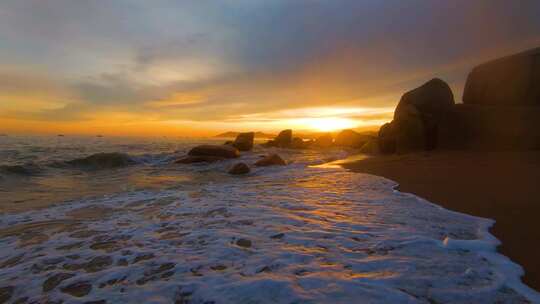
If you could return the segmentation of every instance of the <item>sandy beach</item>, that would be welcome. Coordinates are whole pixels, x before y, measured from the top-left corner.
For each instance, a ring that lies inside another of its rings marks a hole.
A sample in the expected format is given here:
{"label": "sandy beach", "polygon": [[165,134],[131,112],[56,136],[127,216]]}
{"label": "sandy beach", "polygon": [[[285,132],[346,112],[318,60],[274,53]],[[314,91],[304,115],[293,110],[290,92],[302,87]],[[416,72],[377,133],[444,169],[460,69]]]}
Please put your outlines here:
{"label": "sandy beach", "polygon": [[540,152],[459,152],[439,152],[402,155],[378,156],[343,165],[352,171],[372,174],[385,177],[398,182],[400,191],[413,193],[451,210],[497,220],[491,231],[502,243],[498,250],[525,268],[524,282],[536,290],[540,290],[540,247],[535,244],[540,238],[540,222],[538,218],[540,207],[540,188],[538,182],[540,178]]}

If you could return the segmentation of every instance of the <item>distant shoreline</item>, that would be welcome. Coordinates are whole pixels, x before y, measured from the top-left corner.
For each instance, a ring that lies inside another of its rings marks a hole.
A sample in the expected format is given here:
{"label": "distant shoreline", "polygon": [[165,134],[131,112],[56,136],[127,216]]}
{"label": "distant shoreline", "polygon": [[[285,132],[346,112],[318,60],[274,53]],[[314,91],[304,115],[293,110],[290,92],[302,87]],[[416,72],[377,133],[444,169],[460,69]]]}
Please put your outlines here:
{"label": "distant shoreline", "polygon": [[496,223],[491,231],[503,244],[497,249],[503,254],[522,266],[525,270],[524,283],[535,289],[540,291],[540,247],[535,245],[540,238],[540,188],[538,184],[540,177],[540,151],[524,152],[476,152],[466,151],[442,152],[426,152],[403,155],[377,156],[341,165],[351,171],[383,176],[399,183],[399,191],[413,193],[448,209],[477,216],[494,219]]}

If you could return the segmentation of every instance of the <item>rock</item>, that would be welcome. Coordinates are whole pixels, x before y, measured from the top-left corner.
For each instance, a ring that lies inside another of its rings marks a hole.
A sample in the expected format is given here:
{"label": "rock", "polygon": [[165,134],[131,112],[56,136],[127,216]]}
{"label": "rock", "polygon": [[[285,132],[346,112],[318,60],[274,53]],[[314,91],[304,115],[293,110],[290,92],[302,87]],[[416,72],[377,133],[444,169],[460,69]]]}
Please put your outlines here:
{"label": "rock", "polygon": [[85,296],[90,293],[91,289],[92,291],[92,286],[90,282],[86,281],[81,281],[69,285],[61,289],[62,292],[65,293],[69,294],[75,297],[81,297]]}
{"label": "rock", "polygon": [[8,299],[9,301],[13,295],[15,288],[16,287],[10,286],[6,286],[4,287],[0,287],[0,303],[7,303]]}
{"label": "rock", "polygon": [[254,165],[259,167],[270,166],[278,165],[280,166],[284,166],[287,164],[286,163],[279,155],[275,154],[271,154],[257,161]]}
{"label": "rock", "polygon": [[431,150],[436,148],[438,144],[438,130],[441,119],[454,108],[454,101],[453,94],[449,86],[442,80],[435,78],[421,86],[404,94],[401,99],[394,113],[394,117],[391,123],[383,125],[379,131],[378,143],[381,153],[404,153],[422,150]]}
{"label": "rock", "polygon": [[406,117],[393,122],[396,133],[395,131],[396,153],[405,153],[423,150],[426,148],[426,134],[423,121],[420,114],[416,108],[412,106],[410,106]]}
{"label": "rock", "polygon": [[[437,142],[438,124],[445,112],[450,111],[455,103],[453,94],[448,84],[440,79],[436,78],[427,82],[421,86],[404,94],[401,99],[394,113],[394,121],[398,122],[404,120],[417,120],[415,116],[419,115],[423,125],[425,145],[425,150],[431,150],[437,147]],[[400,132],[398,127],[397,131]]]}
{"label": "rock", "polygon": [[52,290],[58,286],[62,281],[66,280],[75,276],[75,274],[69,273],[57,273],[47,278],[44,282],[42,286],[42,291],[44,292],[48,292]]}
{"label": "rock", "polygon": [[292,137],[292,130],[289,129],[281,131],[278,135],[278,136],[266,143],[266,146],[279,147],[283,148],[287,148],[291,146],[293,138]]}
{"label": "rock", "polygon": [[185,156],[175,161],[176,164],[183,164],[204,163],[211,163],[225,160],[226,158],[222,157],[210,156]]}
{"label": "rock", "polygon": [[540,106],[540,48],[536,48],[517,54],[494,60],[480,65],[474,68],[468,76],[463,95],[463,103],[469,105],[515,106]]}
{"label": "rock", "polygon": [[396,152],[396,144],[394,127],[393,127],[392,123],[387,123],[382,126],[381,127],[378,134],[379,148],[381,152],[382,153],[387,154],[391,154]]}
{"label": "rock", "polygon": [[372,137],[364,135],[363,135],[352,130],[342,130],[337,136],[334,143],[337,146],[356,148],[359,148],[363,146],[368,140],[372,138]]}
{"label": "rock", "polygon": [[135,264],[141,261],[149,260],[154,258],[155,257],[153,253],[143,253],[145,254],[140,254],[135,257],[133,262],[131,263],[134,264]]}
{"label": "rock", "polygon": [[238,149],[234,147],[229,146],[225,145],[202,145],[195,147],[188,152],[188,156],[206,156],[226,158],[236,158],[240,156]]}
{"label": "rock", "polygon": [[518,106],[514,107],[477,105],[467,104],[458,104],[441,120],[438,135],[440,148],[453,150],[458,149],[464,149],[498,151],[511,150],[517,151],[540,150],[540,107],[532,106]]}
{"label": "rock", "polygon": [[244,163],[241,162],[234,165],[228,172],[229,174],[236,175],[240,175],[247,174],[251,171],[250,170],[249,166]]}
{"label": "rock", "polygon": [[374,155],[375,154],[379,154],[380,152],[379,144],[379,140],[376,138],[370,140],[360,148],[359,152],[362,153],[366,154],[370,154]]}
{"label": "rock", "polygon": [[240,151],[248,151],[252,150],[253,146],[254,139],[255,133],[253,132],[249,132],[245,133],[240,133],[232,144],[232,146],[236,148]]}
{"label": "rock", "polygon": [[252,243],[250,240],[241,238],[236,241],[236,245],[242,247],[247,248],[251,247]]}
{"label": "rock", "polygon": [[313,146],[321,148],[328,148],[332,146],[334,142],[332,135],[328,134],[327,134],[319,136],[315,141],[314,140]]}
{"label": "rock", "polygon": [[136,163],[133,159],[126,154],[122,153],[98,153],[87,157],[68,161],[66,163],[73,166],[89,168],[96,169],[103,169],[125,167]]}
{"label": "rock", "polygon": [[308,148],[311,143],[311,141],[305,141],[301,138],[297,137],[293,138],[291,145],[289,146],[294,149],[304,149]]}

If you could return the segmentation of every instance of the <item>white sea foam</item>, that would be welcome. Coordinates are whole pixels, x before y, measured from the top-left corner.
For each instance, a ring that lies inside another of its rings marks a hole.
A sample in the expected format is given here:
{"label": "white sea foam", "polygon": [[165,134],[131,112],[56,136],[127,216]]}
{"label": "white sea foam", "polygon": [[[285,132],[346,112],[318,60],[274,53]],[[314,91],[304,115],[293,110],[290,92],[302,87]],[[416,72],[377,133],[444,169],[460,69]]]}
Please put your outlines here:
{"label": "white sea foam", "polygon": [[[351,173],[338,168],[305,167],[305,162],[298,161],[290,166],[258,169],[246,177],[230,177],[217,167],[220,178],[191,188],[156,191],[137,191],[84,200],[37,211],[0,216],[0,285],[14,287],[12,300],[27,297],[27,301],[63,300],[65,304],[106,299],[108,303],[282,303],[517,303],[540,302],[538,294],[520,282],[521,268],[496,252],[497,240],[487,232],[493,221],[449,211],[410,194],[395,191],[395,182],[375,176]],[[67,286],[83,281],[92,286],[88,294],[79,298],[68,294]],[[74,274],[47,292],[43,291],[43,282],[57,273]],[[102,264],[88,262],[97,257],[102,257]]]}

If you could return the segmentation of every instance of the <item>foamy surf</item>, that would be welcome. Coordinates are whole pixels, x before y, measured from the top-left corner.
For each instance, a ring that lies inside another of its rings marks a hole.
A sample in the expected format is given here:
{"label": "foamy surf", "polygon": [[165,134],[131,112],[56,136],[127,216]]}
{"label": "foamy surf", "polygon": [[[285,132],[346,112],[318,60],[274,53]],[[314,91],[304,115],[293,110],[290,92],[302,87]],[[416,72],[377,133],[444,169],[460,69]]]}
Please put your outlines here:
{"label": "foamy surf", "polygon": [[79,201],[42,210],[0,216],[0,279],[10,290],[12,302],[22,298],[27,302],[63,301],[67,304],[101,300],[110,303],[445,303],[518,303],[539,302],[538,294],[521,283],[521,268],[496,252],[497,240],[487,232],[492,221],[449,211],[410,194],[396,192],[394,182],[379,177],[353,173],[337,168],[306,167],[302,162],[287,167],[258,169],[248,177],[235,178],[218,171],[220,178],[188,190],[136,191]]}

